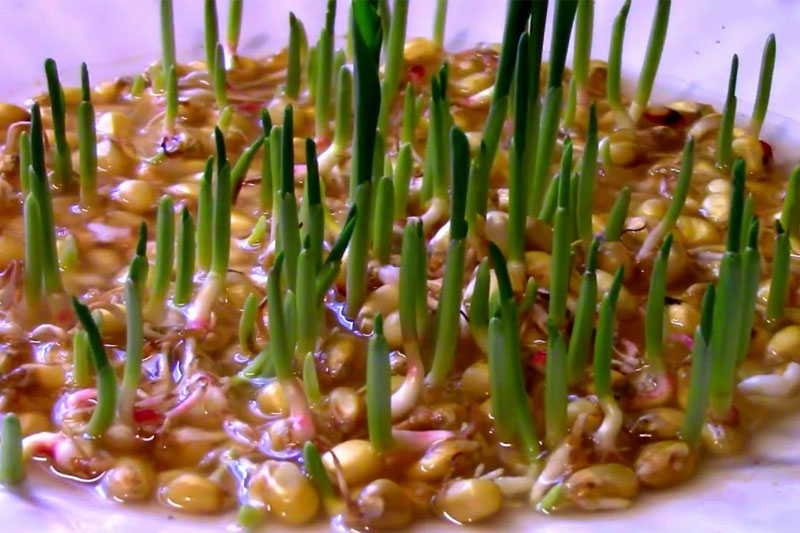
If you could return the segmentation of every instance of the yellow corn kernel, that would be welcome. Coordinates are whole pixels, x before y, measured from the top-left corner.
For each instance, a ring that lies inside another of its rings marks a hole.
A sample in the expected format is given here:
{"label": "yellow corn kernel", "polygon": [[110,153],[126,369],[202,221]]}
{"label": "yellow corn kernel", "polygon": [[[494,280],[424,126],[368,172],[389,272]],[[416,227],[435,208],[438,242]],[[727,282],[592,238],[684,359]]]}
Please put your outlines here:
{"label": "yellow corn kernel", "polygon": [[[159,491],[159,497],[165,504],[186,512],[200,514],[208,514],[218,512],[223,509],[225,501],[225,494],[221,487],[209,479],[194,473],[179,473],[165,483],[161,484]],[[169,472],[165,472],[161,478],[168,477]]]}
{"label": "yellow corn kernel", "polygon": [[122,208],[137,214],[145,214],[153,211],[156,207],[158,196],[158,191],[154,185],[147,181],[135,179],[130,179],[122,182],[112,191],[111,196]]}
{"label": "yellow corn kernel", "polygon": [[259,391],[257,395],[256,402],[259,408],[264,414],[271,415],[275,415],[288,416],[289,410],[287,401],[282,387],[277,379],[263,386]]}
{"label": "yellow corn kernel", "polygon": [[461,379],[461,387],[462,391],[477,399],[483,399],[487,397],[490,391],[489,382],[489,377],[488,364],[484,361],[479,361],[469,366],[463,373]]}
{"label": "yellow corn kernel", "polygon": [[436,499],[436,504],[443,513],[450,518],[462,524],[470,524],[486,519],[498,512],[502,506],[503,502],[502,494],[498,486],[492,480],[481,478],[455,480],[441,490]]}
{"label": "yellow corn kernel", "polygon": [[292,525],[298,525],[306,523],[313,519],[318,512],[320,500],[319,496],[309,480],[305,476],[297,465],[289,462],[267,461],[257,471],[249,487],[250,495],[263,502],[269,509],[270,513],[281,522]]}
{"label": "yellow corn kernel", "polygon": [[360,485],[375,479],[380,473],[383,463],[380,455],[368,440],[352,439],[338,444],[324,454],[322,460],[326,469],[333,478],[336,474],[336,470],[333,455],[337,458],[340,465],[345,479],[349,485],[354,486]]}
{"label": "yellow corn kernel", "polygon": [[105,492],[112,499],[123,502],[146,500],[152,492],[155,480],[155,473],[151,464],[144,460],[131,457],[122,457],[113,468],[108,471],[104,477]]}

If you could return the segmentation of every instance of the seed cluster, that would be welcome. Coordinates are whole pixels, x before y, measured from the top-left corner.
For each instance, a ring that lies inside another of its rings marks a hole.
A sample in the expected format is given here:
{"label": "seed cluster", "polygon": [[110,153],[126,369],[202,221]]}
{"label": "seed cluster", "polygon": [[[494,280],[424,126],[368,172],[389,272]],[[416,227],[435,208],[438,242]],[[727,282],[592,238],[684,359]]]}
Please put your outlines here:
{"label": "seed cluster", "polygon": [[[766,43],[753,118],[748,128],[735,127],[738,60],[734,55],[724,109],[685,100],[657,106],[649,101],[667,32],[670,1],[658,0],[642,72],[631,102],[621,92],[620,65],[629,1],[615,18],[609,62],[590,61],[593,1],[555,0],[549,62],[542,64],[548,2],[509,1],[503,42],[452,54],[443,49],[447,0],[438,0],[432,39],[405,40],[408,0],[352,2],[346,51],[334,49],[335,0],[328,0],[324,29],[311,47],[302,22],[291,13],[289,46],[275,56],[253,60],[237,53],[244,2],[231,0],[227,38],[221,43],[215,0],[205,0],[205,61],[182,64],[176,58],[171,0],[160,0],[163,58],[140,75],[92,86],[84,63],[80,88],[62,87],[54,60],[45,63],[48,92],[31,100],[29,109],[0,103],[3,138],[0,235],[0,406],[3,412],[0,483],[22,483],[29,460],[44,459],[56,473],[98,484],[108,498],[121,502],[156,501],[191,514],[238,510],[238,523],[252,530],[268,519],[298,526],[325,514],[351,528],[398,529],[431,514],[463,525],[494,517],[508,500],[524,501],[542,512],[619,509],[630,505],[641,490],[671,486],[691,478],[703,457],[743,452],[756,420],[793,400],[800,388],[800,302],[791,262],[800,223],[800,169],[786,181],[761,134],[776,58],[774,35]],[[565,66],[574,27],[574,66]]]}

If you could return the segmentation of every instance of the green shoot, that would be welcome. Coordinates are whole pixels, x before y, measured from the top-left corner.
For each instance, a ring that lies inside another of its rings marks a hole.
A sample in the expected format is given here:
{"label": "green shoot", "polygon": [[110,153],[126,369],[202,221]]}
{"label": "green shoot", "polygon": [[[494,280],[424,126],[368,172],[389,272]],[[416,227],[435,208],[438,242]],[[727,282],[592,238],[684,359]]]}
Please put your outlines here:
{"label": "green shoot", "polygon": [[367,372],[366,395],[368,429],[370,441],[375,449],[379,452],[384,452],[391,448],[393,441],[391,430],[391,371],[389,361],[389,349],[383,334],[383,320],[380,313],[375,316],[373,333],[370,339],[367,355]]}
{"label": "green shoot", "polygon": [[499,143],[502,126],[505,121],[513,72],[516,61],[516,53],[520,36],[524,31],[533,3],[522,1],[508,2],[500,56],[489,113],[484,125],[482,138],[486,145],[486,153],[485,166],[480,167],[485,176],[480,176],[480,180],[488,179],[488,175],[494,161]]}
{"label": "green shoot", "polygon": [[251,292],[247,296],[243,305],[243,309],[240,318],[238,329],[238,336],[240,345],[243,350],[250,353],[257,352],[255,324],[257,319],[258,303],[258,299],[255,294]]}
{"label": "green shoot", "polygon": [[737,353],[737,363],[741,363],[746,356],[750,344],[756,309],[756,304],[760,274],[760,256],[758,244],[760,226],[758,218],[754,217],[748,226],[748,237],[743,247],[743,277],[742,281],[744,294],[743,298],[741,323]]}
{"label": "green shoot", "polygon": [[588,82],[590,57],[592,42],[592,36],[594,13],[594,0],[578,0],[574,46],[573,67],[573,74],[578,86],[579,91],[584,92],[587,90],[586,86]]}
{"label": "green shoot", "polygon": [[349,67],[345,65],[339,69],[336,87],[336,93],[334,129],[334,135],[332,143],[319,157],[318,164],[321,173],[327,174],[333,166],[339,162],[342,155],[348,147],[353,134],[353,83],[352,74]]}
{"label": "green shoot", "polygon": [[221,117],[223,111],[228,105],[226,71],[224,61],[224,51],[221,44],[218,43],[215,50],[214,63],[214,67],[212,73],[212,82],[218,110]]}
{"label": "green shoot", "polygon": [[706,289],[701,308],[701,320],[695,331],[689,392],[683,423],[680,434],[681,439],[694,448],[699,446],[702,429],[705,419],[705,412],[708,403],[711,365],[711,343],[713,312],[715,304],[715,296],[716,286],[712,284]]}
{"label": "green shoot", "polygon": [[359,312],[366,295],[366,274],[371,214],[371,174],[375,148],[375,134],[380,104],[380,91],[378,70],[381,42],[380,22],[374,5],[366,2],[357,2],[352,5],[352,16],[351,30],[354,45],[355,108],[355,127],[353,140],[350,197],[351,204],[357,207],[359,215],[356,221],[352,239],[346,279],[347,295],[345,310],[347,316],[353,317]]}
{"label": "green shoot", "polygon": [[53,130],[55,142],[54,165],[56,182],[63,190],[68,191],[72,188],[72,166],[70,148],[66,138],[66,128],[64,92],[60,82],[56,64],[53,59],[48,58],[45,62],[45,69],[52,114]]}
{"label": "green shoot", "polygon": [[619,267],[616,272],[610,288],[603,300],[599,315],[594,354],[594,375],[595,393],[600,398],[607,398],[613,396],[611,385],[611,359],[614,340],[614,332],[616,317],[616,306],[624,275],[624,267]]}
{"label": "green shoot", "polygon": [[563,334],[552,318],[548,318],[547,323],[548,336],[546,365],[545,372],[545,426],[546,430],[545,441],[551,450],[555,449],[563,439],[566,434],[567,408],[567,348]]}
{"label": "green shoot", "polygon": [[588,128],[584,150],[581,160],[581,169],[578,177],[576,210],[574,214],[577,220],[577,230],[578,236],[587,246],[592,238],[592,217],[594,194],[594,185],[597,163],[597,148],[598,150],[596,108],[594,102],[590,106]]}
{"label": "green shoot", "polygon": [[0,484],[11,486],[16,485],[22,482],[25,476],[23,459],[22,432],[20,421],[16,414],[12,413],[6,413],[3,419],[2,432],[0,435]]}
{"label": "green shoot", "polygon": [[560,180],[560,174],[556,173],[548,186],[546,191],[542,208],[538,216],[540,220],[548,224],[552,225],[558,201],[558,195]]}
{"label": "green shoot", "polygon": [[627,19],[630,7],[630,0],[626,0],[615,18],[612,33],[607,66],[606,96],[609,106],[614,114],[618,126],[629,128],[633,128],[633,121],[622,103],[621,94],[621,76],[622,52]]}
{"label": "green shoot", "polygon": [[309,245],[314,267],[314,275],[322,262],[322,250],[325,227],[325,208],[322,201],[321,183],[317,166],[316,145],[312,139],[306,138],[306,158],[307,176],[305,181],[303,205],[303,228],[305,232],[305,238],[309,240]]}
{"label": "green shoot", "polygon": [[301,362],[307,353],[311,353],[316,350],[319,331],[319,306],[316,299],[315,282],[317,266],[312,250],[307,246],[300,252],[297,262],[297,275],[298,281],[296,290],[298,325],[298,338],[296,354]]}
{"label": "green shoot", "polygon": [[648,105],[656,74],[661,58],[667,31],[671,0],[658,0],[649,38],[644,61],[640,74],[634,98],[629,111],[632,121],[637,122]]}
{"label": "green shoot", "polygon": [[738,70],[738,56],[734,53],[731,63],[727,94],[717,138],[717,148],[716,152],[718,165],[723,168],[728,168],[731,162],[733,133],[736,112],[737,100],[735,93]]}
{"label": "green shoot", "polygon": [[168,293],[174,265],[175,243],[174,202],[170,196],[165,196],[159,201],[156,226],[156,246],[154,275],[150,290],[150,295],[148,303],[148,316],[159,317],[163,315],[164,302]]}
{"label": "green shoot", "polygon": [[176,51],[174,27],[173,5],[172,0],[160,0],[160,21],[161,33],[162,55],[162,73],[164,80],[168,76],[169,70],[176,65]]}
{"label": "green shoot", "polygon": [[529,193],[528,204],[529,214],[538,213],[541,209],[545,189],[555,147],[562,93],[562,81],[566,56],[578,1],[558,0],[555,7],[554,22],[550,51],[549,71],[544,105],[541,112],[540,125],[537,142],[535,161],[531,186]]}
{"label": "green shoot", "polygon": [[[336,0],[328,0],[326,9],[325,24],[321,32],[316,48],[317,61],[315,83],[315,134],[319,138],[328,134],[331,115],[332,87],[334,54],[333,50],[334,42],[334,28],[336,9]],[[311,80],[308,85],[312,85]]]}
{"label": "green shoot", "polygon": [[74,235],[70,233],[64,238],[62,246],[59,250],[59,260],[60,268],[67,272],[75,272],[79,266],[79,258],[77,241]]}
{"label": "green shoot", "polygon": [[97,373],[97,402],[93,413],[85,429],[90,436],[97,437],[103,435],[113,422],[115,413],[117,390],[116,377],[108,359],[98,327],[88,308],[73,296],[72,304],[79,321],[87,334],[94,367]]}
{"label": "green shoot", "polygon": [[388,35],[388,42],[384,72],[384,78],[381,86],[380,109],[378,121],[378,129],[386,136],[390,115],[397,92],[403,65],[403,52],[405,43],[408,5],[409,0],[395,0]]}
{"label": "green shoot", "polygon": [[758,139],[766,114],[770,97],[774,69],[776,50],[776,42],[774,34],[770,34],[765,44],[762,57],[757,93],[750,125],[750,133]]}
{"label": "green shoot", "polygon": [[680,171],[675,189],[667,212],[654,229],[650,231],[637,254],[637,262],[648,256],[653,249],[658,246],[662,238],[673,230],[687,199],[694,167],[694,150],[695,146],[694,137],[688,137],[684,146]]}
{"label": "green shoot", "polygon": [[18,146],[19,160],[19,172],[20,188],[23,196],[27,196],[30,192],[30,178],[31,152],[30,136],[26,130],[20,133]]}
{"label": "green shoot", "polygon": [[623,422],[622,413],[613,394],[611,364],[614,341],[614,331],[616,319],[616,306],[624,275],[624,267],[620,266],[616,272],[611,286],[602,303],[599,315],[593,362],[594,385],[597,398],[603,413],[603,421],[594,436],[598,450],[601,454],[606,455],[614,451],[617,438]]}
{"label": "green shoot", "polygon": [[574,323],[572,330],[567,358],[567,378],[570,385],[577,385],[583,377],[588,357],[589,349],[593,328],[597,295],[596,264],[600,241],[596,238],[591,244],[579,292]]}
{"label": "green shoot", "polygon": [[525,147],[520,146],[519,150],[523,150],[522,159],[522,176],[531,176],[535,164],[536,148],[538,143],[540,112],[541,114],[540,97],[540,85],[542,54],[544,41],[548,1],[532,2],[529,29],[530,39],[529,37],[528,65],[527,70],[529,75],[528,84],[526,135]]}
{"label": "green shoot", "polygon": [[[135,251],[135,255],[141,257],[146,258],[148,235],[147,224],[143,221],[139,227],[137,242]],[[140,285],[143,290],[142,294],[144,294],[144,289],[149,272],[149,264],[146,260],[141,262],[140,261],[141,275],[141,279],[146,281]]]}
{"label": "green shoot", "polygon": [[285,252],[287,266],[284,273],[289,287],[293,290],[296,286],[297,266],[297,259],[300,252],[300,240],[298,215],[295,194],[294,169],[293,126],[293,105],[287,105],[284,110],[284,120],[282,128],[282,134],[280,164],[280,190],[279,194],[280,202],[278,228],[280,251]]}
{"label": "green shoot", "polygon": [[45,164],[44,147],[40,109],[37,101],[31,108],[31,166],[29,170],[31,194],[36,197],[40,208],[42,259],[45,293],[49,295],[64,292],[58,262],[52,201],[49,182],[48,184]]}
{"label": "green shoot", "polygon": [[377,0],[377,6],[382,32],[382,45],[384,49],[387,49],[389,44],[388,40],[392,17],[392,13],[389,4],[389,0]]}
{"label": "green shoot", "polygon": [[385,175],[378,183],[376,195],[372,234],[373,244],[373,251],[375,256],[381,264],[385,265],[389,263],[391,254],[393,234],[393,211],[395,191],[393,182],[391,177]]}
{"label": "green shoot", "polygon": [[283,133],[283,126],[276,126],[271,129],[269,140],[270,171],[272,175],[273,195],[273,199],[271,223],[271,233],[270,240],[275,243],[276,250],[280,250],[280,239],[278,231],[279,230],[277,222],[280,216],[281,189],[282,185],[281,172],[281,160],[283,153],[282,145]]}
{"label": "green shoot", "polygon": [[260,137],[247,147],[238,159],[236,163],[231,170],[230,180],[234,199],[238,196],[238,192],[241,188],[254,159],[263,144],[264,139]]}
{"label": "green shoot", "polygon": [[645,348],[644,361],[653,375],[659,376],[665,372],[664,351],[665,305],[668,261],[674,235],[670,233],[666,238],[656,259],[653,266],[647,300],[645,316]]}
{"label": "green shoot", "polygon": [[350,211],[344,225],[341,230],[318,274],[315,284],[315,289],[318,303],[322,303],[327,293],[335,281],[339,273],[343,255],[352,237],[357,219],[357,207],[353,206]]}
{"label": "green shoot", "polygon": [[[439,48],[443,48],[448,4],[448,0],[436,0],[436,8],[434,18],[433,41]],[[395,12],[396,14],[397,4],[395,4]]]}
{"label": "green shoot", "polygon": [[134,78],[131,86],[130,93],[133,98],[139,98],[143,92],[146,85],[146,81],[143,75],[139,74]]}
{"label": "green shoot", "polygon": [[303,360],[302,377],[304,391],[308,400],[309,404],[313,406],[317,405],[322,401],[322,397],[316,369],[314,356],[313,352],[307,352]]}
{"label": "green shoot", "polygon": [[485,218],[487,210],[489,187],[489,172],[484,170],[487,163],[487,150],[485,142],[481,141],[479,148],[472,161],[470,167],[470,172],[468,182],[468,193],[466,215],[469,226],[469,231],[471,236],[475,236],[479,217]]}
{"label": "green shoot", "polygon": [[315,445],[310,441],[305,443],[303,450],[303,463],[308,474],[317,490],[324,501],[328,501],[334,498],[334,489],[322,462],[319,452]]}
{"label": "green shoot", "polygon": [[204,0],[204,38],[206,58],[206,67],[211,74],[215,67],[215,57],[217,44],[219,43],[218,20],[216,5],[216,0]]}
{"label": "green shoot", "polygon": [[729,333],[732,324],[741,325],[743,297],[742,276],[742,258],[740,254],[742,217],[744,198],[745,169],[743,159],[738,159],[733,165],[733,173],[730,211],[728,225],[727,245],[721,263],[718,279],[718,285],[713,314],[714,327],[711,338],[711,362],[710,405],[712,415],[719,420],[727,416],[732,402],[738,346],[738,337]]}
{"label": "green shoot", "polygon": [[294,13],[290,12],[289,17],[290,32],[287,73],[287,78],[285,92],[286,97],[293,101],[298,100],[301,83],[302,59],[301,28],[300,24]]}
{"label": "green shoot", "polygon": [[193,279],[195,268],[195,261],[196,247],[194,221],[192,216],[187,207],[184,206],[181,213],[180,225],[178,230],[176,272],[174,296],[174,303],[177,305],[184,305],[188,303],[190,299],[193,286]]}
{"label": "green shoot", "polygon": [[401,143],[397,158],[397,161],[393,178],[394,184],[394,205],[393,209],[395,221],[400,221],[406,218],[411,175],[413,168],[413,155],[412,146],[407,143]]}
{"label": "green shoot", "polygon": [[164,131],[166,135],[175,135],[176,131],[176,123],[178,111],[178,91],[177,76],[175,67],[171,67],[167,73],[166,80],[166,98],[165,121]]}
{"label": "green shoot", "polygon": [[212,256],[212,247],[213,239],[208,238],[212,236],[213,228],[213,201],[212,188],[213,166],[213,157],[209,157],[206,163],[202,179],[198,198],[197,225],[197,234],[196,238],[197,250],[197,263],[200,268],[205,271],[209,270],[211,266]]}
{"label": "green shoot", "polygon": [[284,309],[280,283],[281,273],[285,256],[282,251],[277,256],[267,283],[267,295],[269,323],[270,343],[276,375],[281,380],[287,380],[293,377],[291,365],[292,352]]}
{"label": "green shoot", "polygon": [[570,190],[570,170],[572,163],[572,144],[568,137],[564,144],[561,173],[559,184],[557,208],[554,215],[553,246],[551,260],[551,272],[549,317],[555,327],[560,330],[565,322],[571,259],[570,216],[569,210]]}
{"label": "green shoot", "polygon": [[24,217],[25,247],[23,289],[26,308],[32,317],[36,317],[42,309],[43,286],[42,243],[41,210],[38,200],[33,194],[29,194],[24,203]]}
{"label": "green shoot", "polygon": [[488,326],[488,353],[491,403],[492,415],[498,437],[501,442],[509,442],[513,436],[514,423],[511,403],[513,399],[507,383],[513,381],[507,373],[507,366],[504,360],[508,356],[505,352],[507,345],[503,324],[499,316],[491,317]]}
{"label": "green shoot", "polygon": [[416,99],[413,85],[409,82],[405,86],[402,124],[400,138],[402,144],[413,144],[415,137],[415,132],[417,124]]}
{"label": "green shoot", "polygon": [[792,171],[786,189],[784,201],[780,220],[783,227],[788,233],[795,235],[800,228],[800,166],[796,166]]}
{"label": "green shoot", "polygon": [[128,277],[125,283],[124,293],[126,308],[126,354],[122,385],[118,397],[118,415],[121,422],[129,426],[134,423],[134,406],[136,399],[136,394],[141,377],[144,340],[141,289],[146,280],[142,278],[141,264],[147,261],[145,257],[136,255],[132,261]]}
{"label": "green shoot", "polygon": [[73,371],[72,378],[75,386],[79,388],[84,388],[89,387],[91,383],[89,355],[89,350],[88,337],[85,331],[79,330],[73,334]]}
{"label": "green shoot", "polygon": [[345,308],[347,316],[356,316],[364,301],[367,289],[366,284],[367,260],[369,256],[370,215],[371,215],[370,202],[372,184],[368,181],[356,187],[356,195],[354,205],[358,210],[359,215],[356,220],[353,235],[350,241],[350,254],[347,269],[346,289],[347,299]]}
{"label": "green shoot", "polygon": [[216,161],[217,165],[217,173],[214,194],[212,214],[213,230],[212,258],[211,271],[223,279],[227,274],[230,250],[230,226],[231,202],[230,169],[225,153],[224,140],[221,131],[217,128],[215,134],[217,145]]}
{"label": "green shoot", "polygon": [[228,17],[227,36],[226,38],[228,51],[232,57],[236,57],[240,38],[242,21],[243,5],[243,0],[230,0],[229,6]]}
{"label": "green shoot", "polygon": [[766,321],[775,327],[780,323],[784,316],[788,294],[788,290],[790,271],[790,260],[791,250],[789,238],[789,233],[785,231],[779,221],[776,221],[776,236],[773,261],[772,264],[772,275],[766,312]]}
{"label": "green shoot", "polygon": [[[97,144],[94,109],[90,99],[91,94],[88,77],[88,69],[85,62],[81,64],[81,76],[84,99],[79,106],[78,115],[79,155],[80,181],[80,197],[82,206],[89,206],[95,204],[97,193]],[[21,151],[20,156],[20,164],[23,164]],[[22,190],[26,190],[27,184]],[[22,138],[20,142],[22,147]],[[28,152],[28,160],[30,155]]]}
{"label": "green shoot", "polygon": [[[274,187],[271,163],[271,146],[269,141],[272,125],[268,121],[264,129],[264,135],[262,139],[263,148],[262,153],[261,178],[259,190],[259,206],[262,213],[271,213],[274,199]],[[265,118],[269,121],[269,115],[265,110],[262,114],[262,120]]]}
{"label": "green shoot", "polygon": [[[521,341],[519,335],[519,324],[517,308],[506,263],[501,251],[494,243],[489,242],[489,255],[493,264],[499,288],[498,294],[500,301],[499,309],[502,328],[499,340],[495,331],[497,315],[489,322],[489,345],[490,389],[493,394],[497,393],[498,386],[502,390],[497,397],[502,403],[496,408],[492,405],[493,414],[497,414],[499,409],[507,408],[509,418],[508,421],[519,441],[524,457],[529,463],[535,461],[539,453],[539,443],[534,424],[521,366]],[[492,381],[493,366],[495,370],[496,382]],[[502,441],[504,431],[497,429]],[[564,347],[564,361],[567,354]]]}
{"label": "green shoot", "polygon": [[630,202],[631,191],[629,187],[625,186],[619,193],[615,201],[609,214],[605,230],[605,238],[606,242],[615,242],[619,240],[625,227],[625,223]]}
{"label": "green shoot", "polygon": [[438,386],[443,385],[452,367],[459,333],[460,309],[463,286],[464,267],[467,229],[465,213],[469,159],[469,145],[465,134],[459,129],[454,127],[451,131],[452,157],[451,163],[453,179],[451,202],[450,239],[441,296],[436,318],[436,338],[433,364],[428,378],[431,383]]}
{"label": "green shoot", "polygon": [[514,135],[510,151],[509,202],[509,239],[508,243],[509,265],[513,285],[517,291],[521,290],[524,276],[524,260],[527,214],[526,195],[527,176],[523,174],[526,142],[527,113],[528,97],[529,38],[527,33],[523,32],[520,37],[518,45],[515,78]]}

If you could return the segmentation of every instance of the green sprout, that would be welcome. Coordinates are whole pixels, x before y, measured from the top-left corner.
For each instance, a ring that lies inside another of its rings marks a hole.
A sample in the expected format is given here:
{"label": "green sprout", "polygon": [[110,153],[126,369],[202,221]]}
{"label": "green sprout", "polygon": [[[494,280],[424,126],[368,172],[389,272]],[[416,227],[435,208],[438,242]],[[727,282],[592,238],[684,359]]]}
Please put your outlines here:
{"label": "green sprout", "polygon": [[18,417],[13,413],[6,413],[3,419],[2,430],[0,434],[0,483],[11,486],[20,484],[23,480],[25,475],[24,466],[21,425]]}
{"label": "green sprout", "polygon": [[85,429],[90,436],[97,437],[103,435],[113,422],[115,413],[117,393],[116,377],[110,364],[101,338],[99,329],[88,308],[73,296],[72,304],[79,321],[87,333],[93,365],[97,373],[97,402],[93,413]]}
{"label": "green sprout", "polygon": [[64,92],[60,82],[56,62],[49,57],[45,62],[45,69],[52,114],[53,130],[55,142],[54,165],[56,182],[63,190],[68,191],[72,188],[72,165],[70,148],[66,138],[66,128]]}
{"label": "green sprout", "polygon": [[581,284],[577,303],[574,323],[570,340],[567,358],[567,371],[568,383],[573,386],[579,383],[583,376],[588,358],[589,348],[593,329],[597,296],[596,264],[598,251],[600,244],[599,239],[594,239],[590,247]]}
{"label": "green sprout", "polygon": [[[80,196],[82,205],[89,206],[95,204],[97,193],[97,143],[94,108],[91,101],[91,92],[89,82],[87,63],[81,63],[81,80],[83,97],[78,110],[79,159],[80,177]],[[23,163],[21,154],[21,164]]]}
{"label": "green sprout", "polygon": [[386,134],[391,111],[397,92],[403,65],[403,52],[405,43],[408,5],[408,0],[395,0],[388,35],[384,73],[384,78],[381,86],[380,107],[378,122],[378,130]]}
{"label": "green sprout", "polygon": [[680,434],[680,438],[695,449],[700,445],[700,439],[709,397],[709,388],[711,377],[711,342],[716,286],[712,284],[707,288],[703,298],[701,309],[701,320],[695,331],[694,338],[694,344],[691,358],[692,362],[689,390],[685,414]]}
{"label": "green sprout", "polygon": [[459,332],[460,308],[463,287],[464,265],[466,250],[467,225],[465,215],[469,158],[469,145],[465,134],[459,128],[453,128],[450,133],[452,148],[452,167],[453,183],[451,201],[450,239],[441,296],[437,313],[436,339],[433,363],[428,379],[433,385],[442,386],[452,366]]}
{"label": "green sprout", "polygon": [[765,118],[769,102],[772,84],[776,51],[776,40],[774,34],[770,34],[765,44],[762,57],[757,93],[752,115],[750,126],[750,133],[758,139]]}
{"label": "green sprout", "polygon": [[658,0],[644,60],[633,101],[630,106],[629,113],[633,121],[637,122],[647,107],[662,54],[667,31],[671,0]]}
{"label": "green sprout", "polygon": [[738,69],[738,57],[735,53],[732,59],[729,77],[727,94],[723,110],[721,123],[719,128],[717,140],[717,162],[721,168],[728,168],[731,162],[733,133],[736,111],[737,99],[735,93],[736,84]]}
{"label": "green sprout", "polygon": [[367,355],[367,372],[366,395],[368,429],[370,441],[375,449],[379,452],[385,452],[393,446],[393,439],[391,429],[391,372],[389,360],[389,349],[383,333],[383,319],[379,312],[375,317],[373,334],[370,339]]}

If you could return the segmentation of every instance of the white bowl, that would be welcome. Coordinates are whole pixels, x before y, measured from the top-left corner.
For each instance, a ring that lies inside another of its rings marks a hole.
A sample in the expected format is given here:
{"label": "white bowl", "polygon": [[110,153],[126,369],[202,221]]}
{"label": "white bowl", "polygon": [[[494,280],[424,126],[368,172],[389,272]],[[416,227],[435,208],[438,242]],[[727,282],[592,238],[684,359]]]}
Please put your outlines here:
{"label": "white bowl", "polygon": [[[704,462],[697,477],[673,490],[646,493],[628,510],[611,513],[544,516],[520,507],[477,530],[507,530],[553,532],[640,531],[798,531],[792,507],[800,500],[800,415],[778,417],[759,432],[745,457]],[[748,114],[753,105],[762,46],[768,33],[776,32],[778,48],[772,99],[765,134],[786,164],[795,164],[800,143],[800,108],[795,97],[800,75],[795,63],[800,49],[800,11],[794,2],[774,0],[684,0],[673,4],[666,47],[654,96],[656,100],[692,97],[717,104],[724,93],[731,53],[739,53],[741,66],[738,87],[740,114]],[[0,1],[0,48],[3,52],[0,98],[21,102],[43,86],[43,59],[55,57],[65,83],[77,83],[79,62],[87,60],[94,83],[110,76],[134,73],[159,57],[158,1],[154,0],[131,2],[100,0],[29,0],[25,1]],[[12,532],[75,532],[114,531],[122,533],[235,530],[234,517],[193,517],[155,506],[142,507],[117,505],[93,493],[93,489],[47,474],[42,467],[29,468],[29,481],[18,491],[0,488],[0,530]],[[312,39],[319,32],[325,0],[250,0],[246,3],[241,43],[245,53],[274,51],[285,42],[289,7],[303,20]],[[500,41],[505,10],[500,0],[451,0],[446,35],[447,48],[458,49],[479,41]],[[175,0],[176,33],[179,60],[202,58],[202,7],[199,0]],[[627,71],[637,72],[644,54],[654,2],[634,2],[628,22],[624,60]],[[606,58],[612,22],[622,0],[602,0],[596,4],[594,57]],[[431,34],[433,1],[411,1],[408,37]],[[453,525],[430,521],[416,527],[417,531],[456,531]],[[337,30],[345,32],[347,2],[339,0]],[[322,522],[300,531],[328,531],[328,525]],[[275,523],[267,523],[263,530],[275,530]],[[219,2],[220,17],[225,18],[223,2]]]}

